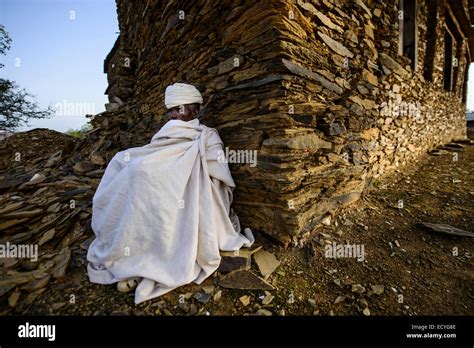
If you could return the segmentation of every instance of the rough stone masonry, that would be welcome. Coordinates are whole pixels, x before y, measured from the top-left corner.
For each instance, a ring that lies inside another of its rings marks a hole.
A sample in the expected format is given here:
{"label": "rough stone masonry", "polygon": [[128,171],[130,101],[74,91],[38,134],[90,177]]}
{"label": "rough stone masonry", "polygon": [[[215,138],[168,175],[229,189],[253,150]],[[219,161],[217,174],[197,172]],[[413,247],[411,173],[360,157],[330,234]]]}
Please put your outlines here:
{"label": "rough stone masonry", "polygon": [[244,1],[236,0],[117,1],[120,36],[103,64],[109,80],[107,111],[94,118],[93,123],[99,130],[91,135],[95,142],[90,154],[107,152],[107,162],[117,149],[144,145],[165,121],[163,99],[166,85],[177,82],[193,83],[203,92],[205,107],[201,122],[217,129],[229,150],[257,150],[256,166],[246,163],[229,163],[236,183],[234,206],[244,225],[271,236],[287,245],[303,240],[312,233],[324,217],[358,200],[373,179],[399,169],[428,150],[457,138],[466,138],[465,110],[468,66],[473,59],[473,1],[437,0],[364,1],[322,0],[318,1],[282,0]]}

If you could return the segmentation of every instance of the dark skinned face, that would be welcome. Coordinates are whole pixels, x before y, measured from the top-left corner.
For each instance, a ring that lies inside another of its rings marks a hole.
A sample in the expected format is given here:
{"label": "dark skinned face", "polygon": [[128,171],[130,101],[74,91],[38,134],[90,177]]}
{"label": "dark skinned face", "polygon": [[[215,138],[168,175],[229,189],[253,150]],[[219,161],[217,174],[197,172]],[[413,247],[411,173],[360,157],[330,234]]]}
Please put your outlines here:
{"label": "dark skinned face", "polygon": [[197,113],[197,112],[192,110],[188,105],[181,105],[168,109],[166,113],[166,114],[170,119],[177,120],[188,121],[192,120],[196,117]]}

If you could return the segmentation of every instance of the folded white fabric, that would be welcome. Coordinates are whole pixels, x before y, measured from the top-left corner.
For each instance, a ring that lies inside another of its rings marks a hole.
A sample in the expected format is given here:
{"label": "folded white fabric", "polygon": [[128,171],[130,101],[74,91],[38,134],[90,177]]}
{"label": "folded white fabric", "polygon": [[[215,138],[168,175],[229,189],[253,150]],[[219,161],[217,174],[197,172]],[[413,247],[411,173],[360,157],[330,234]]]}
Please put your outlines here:
{"label": "folded white fabric", "polygon": [[181,105],[196,103],[203,104],[203,99],[201,94],[195,86],[189,84],[181,83],[175,83],[167,87],[165,91],[165,104],[167,109],[169,109]]}
{"label": "folded white fabric", "polygon": [[224,148],[217,131],[200,124],[198,118],[188,122],[177,120],[168,121],[146,146],[128,149],[117,153],[109,164],[93,198],[92,227],[97,237],[90,245],[87,256],[90,282],[109,284],[133,277],[143,278],[135,291],[135,304],[164,294],[180,286],[193,282],[200,284],[216,270],[220,263],[220,250],[238,250],[243,246],[250,247],[255,241],[249,228],[244,230],[245,236],[240,233],[240,224],[238,218],[230,207],[233,197],[234,182],[227,164],[217,160],[220,151]]}

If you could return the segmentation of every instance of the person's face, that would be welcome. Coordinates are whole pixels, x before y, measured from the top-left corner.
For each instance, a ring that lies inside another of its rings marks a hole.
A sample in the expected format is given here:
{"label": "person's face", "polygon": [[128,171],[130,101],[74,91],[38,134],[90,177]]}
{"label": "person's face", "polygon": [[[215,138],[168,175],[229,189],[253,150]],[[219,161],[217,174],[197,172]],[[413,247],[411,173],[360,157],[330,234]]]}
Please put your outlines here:
{"label": "person's face", "polygon": [[197,114],[197,112],[191,110],[191,108],[187,105],[181,105],[168,109],[166,113],[169,118],[175,120],[189,121],[195,118]]}

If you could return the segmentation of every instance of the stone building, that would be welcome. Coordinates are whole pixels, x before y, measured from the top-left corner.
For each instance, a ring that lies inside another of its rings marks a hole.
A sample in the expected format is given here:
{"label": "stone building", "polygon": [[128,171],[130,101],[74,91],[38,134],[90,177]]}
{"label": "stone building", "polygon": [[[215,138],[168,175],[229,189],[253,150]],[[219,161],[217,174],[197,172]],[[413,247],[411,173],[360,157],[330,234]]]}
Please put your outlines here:
{"label": "stone building", "polygon": [[114,109],[127,100],[133,96],[133,88],[135,80],[130,67],[131,62],[129,57],[130,53],[126,50],[120,48],[120,34],[112,49],[107,56],[104,62],[104,73],[107,73],[108,86],[105,92],[108,96],[109,102],[106,109]]}
{"label": "stone building", "polygon": [[466,136],[465,110],[468,67],[473,60],[474,40],[474,0],[406,0],[394,1],[372,0],[275,0],[247,1],[243,0],[143,1],[116,0],[120,34],[104,65],[110,84],[107,90],[111,102],[121,99],[118,110],[104,113],[94,121],[109,131],[108,147],[112,143],[122,148],[146,144],[165,121],[164,90],[170,83],[183,82],[195,84],[203,94],[205,107],[201,121],[206,125],[217,128],[226,146],[232,150],[257,150],[257,165],[231,162],[230,166],[237,185],[234,198],[234,206],[243,224],[273,237],[286,245],[303,240],[311,234],[324,217],[358,200],[374,179],[399,169],[431,148]]}

